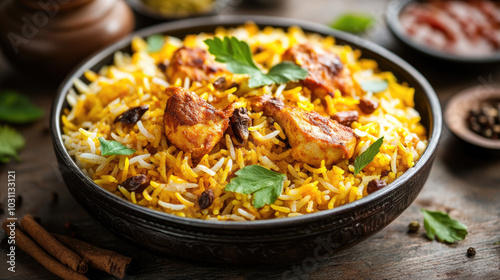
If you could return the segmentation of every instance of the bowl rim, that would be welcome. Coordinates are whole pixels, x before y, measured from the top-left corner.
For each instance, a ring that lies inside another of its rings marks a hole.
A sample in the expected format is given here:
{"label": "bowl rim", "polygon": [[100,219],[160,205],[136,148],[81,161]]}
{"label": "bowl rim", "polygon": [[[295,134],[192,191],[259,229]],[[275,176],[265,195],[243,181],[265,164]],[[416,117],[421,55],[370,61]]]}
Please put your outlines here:
{"label": "bowl rim", "polygon": [[[442,128],[442,117],[440,104],[435,92],[429,83],[416,69],[394,54],[382,47],[359,37],[332,29],[320,24],[302,20],[277,17],[246,15],[235,15],[233,16],[219,16],[195,18],[156,25],[135,32],[115,43],[93,54],[74,69],[63,81],[53,102],[50,121],[54,151],[60,155],[60,168],[65,168],[64,172],[74,173],[88,188],[93,194],[98,195],[119,205],[146,216],[167,222],[208,229],[239,229],[256,230],[283,227],[290,227],[313,222],[343,213],[348,213],[364,205],[368,205],[388,194],[396,189],[402,187],[413,176],[421,170],[428,161],[432,159],[439,142]],[[250,20],[260,26],[286,27],[297,25],[308,32],[321,34],[323,36],[332,36],[358,48],[363,48],[389,60],[393,64],[403,69],[414,78],[421,87],[425,96],[429,101],[428,105],[431,118],[430,124],[429,141],[426,149],[416,164],[387,187],[356,201],[331,209],[300,216],[277,219],[246,221],[218,221],[181,217],[134,204],[107,191],[85,176],[67,152],[62,139],[61,118],[68,90],[73,87],[72,82],[74,78],[80,78],[86,70],[91,68],[116,51],[129,46],[132,38],[136,36],[145,37],[155,34],[163,34],[184,29],[208,26],[233,26],[241,25]],[[61,160],[65,166],[61,167]]]}
{"label": "bowl rim", "polygon": [[405,44],[418,51],[432,57],[447,61],[454,62],[475,64],[494,63],[500,61],[500,50],[491,55],[481,56],[473,57],[475,56],[464,56],[446,53],[446,52],[438,50],[416,42],[407,35],[402,28],[399,20],[399,16],[405,7],[412,2],[423,2],[420,0],[393,0],[387,5],[386,16],[386,22],[391,32],[401,41]]}

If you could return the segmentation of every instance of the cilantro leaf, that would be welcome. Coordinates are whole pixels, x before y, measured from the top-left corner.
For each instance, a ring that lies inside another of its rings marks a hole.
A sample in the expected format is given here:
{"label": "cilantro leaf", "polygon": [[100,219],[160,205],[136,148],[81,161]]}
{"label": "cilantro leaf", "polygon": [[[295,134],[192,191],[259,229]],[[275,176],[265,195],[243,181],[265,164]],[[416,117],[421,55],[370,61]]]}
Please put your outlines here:
{"label": "cilantro leaf", "polygon": [[17,152],[25,145],[25,141],[23,136],[15,130],[7,126],[0,127],[0,162],[5,163],[9,162],[12,157],[19,161],[20,159]]}
{"label": "cilantro leaf", "polygon": [[120,143],[116,141],[111,140],[107,141],[102,137],[97,138],[99,139],[101,147],[101,155],[105,156],[110,155],[130,155],[136,152],[135,150],[128,148]]}
{"label": "cilantro leaf", "polygon": [[31,122],[36,120],[40,118],[43,114],[43,110],[38,107],[31,102],[29,98],[14,91],[4,91],[0,93],[0,121],[3,121],[16,124],[23,124]]}
{"label": "cilantro leaf", "polygon": [[268,205],[274,203],[283,190],[283,185],[286,175],[272,171],[259,165],[250,165],[241,169],[236,172],[237,177],[233,178],[225,188],[226,191],[236,192],[244,194],[253,194],[253,198],[252,203],[255,208],[260,208],[267,204]]}
{"label": "cilantro leaf", "polygon": [[448,214],[438,211],[434,212],[423,209],[421,209],[424,215],[424,226],[426,230],[428,238],[432,240],[436,238],[441,242],[452,243],[456,241],[459,241],[464,239],[468,233],[467,230],[467,226],[458,221],[451,218]]}
{"label": "cilantro leaf", "polygon": [[217,37],[210,39],[203,41],[207,44],[209,52],[214,55],[217,62],[226,63],[229,71],[236,74],[250,74],[249,85],[250,88],[260,87],[265,85],[286,83],[290,81],[297,81],[306,78],[308,74],[308,71],[295,64],[290,62],[282,62],[272,67],[267,74],[263,73],[256,65],[253,60],[252,54],[250,48],[246,42],[241,41],[234,37],[226,37],[222,40]]}
{"label": "cilantro leaf", "polygon": [[147,50],[150,54],[151,53],[157,52],[162,49],[165,40],[163,35],[157,34],[155,35],[150,36],[146,39],[148,47]]}
{"label": "cilantro leaf", "polygon": [[383,142],[384,137],[379,138],[379,139],[369,146],[367,150],[366,150],[356,158],[354,163],[355,171],[354,175],[356,175],[365,167],[370,163],[379,152],[381,146]]}
{"label": "cilantro leaf", "polygon": [[374,18],[369,15],[357,13],[346,13],[341,15],[330,24],[330,27],[339,30],[347,32],[356,34],[357,33],[361,33],[367,30],[374,22]]}
{"label": "cilantro leaf", "polygon": [[364,92],[371,92],[376,93],[384,91],[388,88],[388,82],[384,80],[367,80],[359,82],[359,83]]}

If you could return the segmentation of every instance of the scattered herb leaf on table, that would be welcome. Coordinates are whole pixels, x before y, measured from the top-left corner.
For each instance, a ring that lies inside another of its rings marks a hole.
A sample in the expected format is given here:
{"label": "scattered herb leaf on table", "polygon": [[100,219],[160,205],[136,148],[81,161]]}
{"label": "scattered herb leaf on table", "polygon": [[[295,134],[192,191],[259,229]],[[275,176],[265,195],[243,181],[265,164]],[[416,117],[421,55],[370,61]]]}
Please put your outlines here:
{"label": "scattered herb leaf on table", "polygon": [[283,190],[283,185],[286,175],[272,171],[264,167],[257,165],[250,165],[239,170],[235,173],[238,177],[233,178],[225,188],[226,191],[236,192],[244,194],[252,194],[253,198],[252,203],[255,208],[260,208],[267,204],[268,205],[272,204],[276,200]]}
{"label": "scattered herb leaf on table", "polygon": [[20,159],[18,155],[18,151],[25,145],[25,140],[23,136],[14,129],[7,126],[0,126],[0,163],[5,163],[9,162],[12,157],[19,161]]}
{"label": "scattered herb leaf on table", "polygon": [[467,226],[458,221],[453,219],[447,214],[442,212],[436,211],[437,212],[421,209],[424,215],[424,226],[426,230],[428,238],[432,240],[436,238],[441,242],[452,243],[456,241],[459,241],[464,239],[468,233],[467,230]]}
{"label": "scattered herb leaf on table", "polygon": [[384,137],[381,137],[368,147],[368,149],[366,150],[356,158],[354,164],[355,170],[354,175],[356,175],[373,160],[375,156],[379,153],[381,145],[382,145]]}
{"label": "scattered herb leaf on table", "polygon": [[116,141],[110,140],[109,141],[104,139],[103,137],[99,137],[98,139],[99,139],[101,147],[101,155],[105,156],[110,155],[130,155],[136,152],[135,150],[128,148],[122,144]]}
{"label": "scattered herb leaf on table", "polygon": [[43,110],[38,107],[31,102],[28,97],[14,91],[4,91],[0,93],[0,121],[4,121],[9,123],[18,124],[24,124],[32,122],[40,118],[44,114]]}
{"label": "scattered herb leaf on table", "polygon": [[216,61],[227,64],[227,69],[231,72],[237,74],[249,74],[250,76],[248,87],[253,88],[260,87],[265,85],[286,83],[290,81],[296,81],[307,78],[308,71],[291,62],[282,62],[272,67],[267,74],[264,73],[255,65],[249,45],[245,42],[241,41],[234,37],[226,37],[222,40],[217,37],[211,39],[207,39],[203,42],[209,47],[208,50],[214,56]]}
{"label": "scattered herb leaf on table", "polygon": [[357,13],[345,13],[336,18],[333,23],[330,24],[330,27],[339,30],[347,32],[356,34],[357,33],[361,33],[367,30],[374,22],[374,18],[369,15]]}

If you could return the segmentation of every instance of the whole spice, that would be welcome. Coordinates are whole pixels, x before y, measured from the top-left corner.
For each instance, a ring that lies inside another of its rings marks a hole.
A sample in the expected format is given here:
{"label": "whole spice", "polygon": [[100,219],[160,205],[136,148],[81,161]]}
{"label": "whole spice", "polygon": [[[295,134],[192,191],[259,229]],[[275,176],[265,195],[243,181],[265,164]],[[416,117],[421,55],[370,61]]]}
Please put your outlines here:
{"label": "whole spice", "polygon": [[375,101],[367,99],[361,99],[359,105],[358,105],[361,111],[366,114],[372,114],[378,107],[378,103]]}
{"label": "whole spice", "polygon": [[500,101],[496,101],[494,102],[483,102],[477,107],[470,110],[467,120],[468,125],[470,130],[481,136],[492,139],[500,139]]}
{"label": "whole spice", "polygon": [[476,255],[476,251],[475,248],[471,247],[469,247],[467,251],[467,255],[468,257],[472,257]]}
{"label": "whole spice", "polygon": [[351,124],[355,121],[357,121],[359,117],[359,113],[356,111],[340,111],[342,112],[338,112],[331,117],[332,119],[345,126],[351,126]]}
{"label": "whole spice", "polygon": [[240,143],[244,143],[248,140],[249,134],[248,128],[251,124],[251,119],[248,115],[246,108],[241,107],[234,110],[233,114],[230,118],[230,122],[231,128],[235,137]]}
{"label": "whole spice", "polygon": [[367,186],[367,190],[368,194],[370,194],[381,189],[386,186],[387,186],[386,182],[382,180],[378,179],[374,179],[370,181],[369,182]]}
{"label": "whole spice", "polygon": [[[79,280],[88,280],[88,278],[83,275],[76,272],[55,259],[55,258],[51,256],[39,246],[18,227],[16,225],[15,231],[16,245],[29,255],[35,259],[39,263],[48,270],[54,274],[64,279]],[[11,232],[9,227],[12,222],[5,220],[3,226],[4,231],[8,234]]]}
{"label": "whole spice", "polygon": [[127,179],[123,182],[120,185],[126,189],[127,191],[132,192],[141,193],[149,185],[149,181],[147,179],[146,175],[141,174]]}
{"label": "whole spice", "polygon": [[114,123],[119,122],[129,124],[133,124],[137,123],[140,119],[149,109],[149,105],[145,105],[141,106],[135,107],[118,116],[114,121]]}
{"label": "whole spice", "polygon": [[213,192],[211,189],[207,189],[209,190],[205,190],[198,199],[198,203],[200,207],[201,210],[208,208],[213,202],[214,197]]}
{"label": "whole spice", "polygon": [[131,258],[122,255],[115,252],[99,248],[74,238],[56,234],[52,234],[56,239],[84,258],[88,259],[90,267],[104,271],[111,275],[121,279],[125,276],[126,272],[131,261]]}
{"label": "whole spice", "polygon": [[418,231],[420,227],[420,225],[418,221],[412,221],[408,226],[408,230],[410,233],[414,233],[418,232]]}
{"label": "whole spice", "polygon": [[62,264],[66,265],[75,271],[79,273],[86,273],[88,269],[88,260],[82,258],[74,252],[69,249],[57,240],[40,225],[36,222],[32,216],[28,214],[24,216],[21,220],[21,225],[24,231],[30,236],[44,249],[50,254],[60,261]]}

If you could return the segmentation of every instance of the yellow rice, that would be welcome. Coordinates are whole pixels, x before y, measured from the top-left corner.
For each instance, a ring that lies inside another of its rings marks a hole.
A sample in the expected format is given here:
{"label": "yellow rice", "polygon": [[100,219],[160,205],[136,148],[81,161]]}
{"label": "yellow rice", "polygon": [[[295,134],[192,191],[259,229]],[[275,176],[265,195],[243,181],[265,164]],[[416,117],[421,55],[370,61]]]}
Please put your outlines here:
{"label": "yellow rice", "polygon": [[[172,85],[168,83],[164,73],[157,68],[157,63],[171,58],[173,53],[182,46],[207,48],[202,41],[214,34],[188,35],[183,40],[165,36],[165,44],[157,53],[148,53],[145,41],[141,38],[134,38],[132,44],[133,54],[117,52],[114,57],[114,65],[105,66],[97,73],[86,71],[85,78],[91,82],[86,84],[79,80],[74,81],[75,90],[70,90],[66,98],[71,107],[62,118],[65,146],[83,172],[104,189],[135,204],[184,217],[239,221],[291,217],[334,208],[367,196],[367,183],[373,179],[381,179],[389,184],[414,165],[426,148],[426,132],[414,107],[414,89],[404,83],[399,83],[392,73],[379,71],[376,61],[360,58],[361,52],[348,46],[335,45],[335,38],[304,33],[299,27],[291,27],[287,30],[269,27],[259,30],[256,25],[250,23],[234,29],[216,28],[215,36],[234,36],[247,42],[253,49],[263,45],[265,50],[253,56],[259,66],[267,69],[280,62],[281,54],[289,47],[306,42],[318,45],[337,54],[352,73],[357,92],[355,96],[343,96],[337,91],[333,97],[327,96],[324,101],[311,99],[311,92],[296,83],[267,86],[255,89],[246,88],[248,75],[224,74],[229,84],[238,83],[245,94],[237,94],[235,87],[219,92],[212,84],[218,77],[206,82],[177,81]],[[223,108],[233,101],[245,102],[246,97],[267,94],[272,94],[287,101],[288,105],[330,116],[340,111],[357,110],[360,96],[379,101],[380,107],[371,115],[360,114],[360,119],[351,126],[359,137],[353,158],[367,149],[378,137],[385,136],[379,155],[362,171],[354,177],[354,166],[346,159],[332,166],[321,165],[319,169],[293,160],[284,141],[286,137],[279,125],[260,113],[250,112],[253,126],[249,128],[251,135],[249,143],[242,145],[226,134],[211,152],[196,162],[186,153],[171,145],[164,134],[163,117],[167,97],[164,92],[167,86],[183,86],[188,88],[218,108]],[[252,196],[224,191],[225,186],[239,169],[254,163],[287,175],[282,193],[273,204],[257,209],[252,206]],[[101,156],[99,137],[117,141],[137,151],[132,155]],[[136,125],[112,124],[115,118],[129,109],[141,105],[149,105],[150,108]],[[146,174],[151,184],[141,193],[131,193],[119,185],[123,180],[139,174]],[[363,79],[389,81],[388,89],[378,94],[364,93],[356,82]],[[201,210],[196,199],[207,189],[213,189],[214,201],[209,208]]]}

